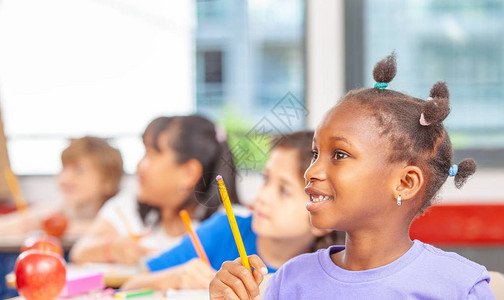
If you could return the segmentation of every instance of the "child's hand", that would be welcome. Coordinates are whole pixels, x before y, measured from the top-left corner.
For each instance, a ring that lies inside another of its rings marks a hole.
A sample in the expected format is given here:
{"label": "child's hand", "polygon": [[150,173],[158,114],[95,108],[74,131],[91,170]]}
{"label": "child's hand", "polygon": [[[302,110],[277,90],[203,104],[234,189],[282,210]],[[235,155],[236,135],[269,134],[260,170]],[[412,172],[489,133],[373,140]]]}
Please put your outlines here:
{"label": "child's hand", "polygon": [[214,279],[210,283],[209,291],[211,299],[259,299],[260,295],[259,290],[259,285],[268,271],[266,266],[257,255],[251,255],[249,258],[250,265],[254,269],[252,273],[241,264],[241,259],[239,258],[231,262],[227,262],[223,263],[221,268],[217,273]]}
{"label": "child's hand", "polygon": [[176,270],[177,276],[177,284],[176,289],[207,289],[211,280],[215,277],[216,271],[209,265],[204,261],[198,258],[195,258],[182,265],[177,267],[174,267],[173,270]]}
{"label": "child's hand", "polygon": [[142,246],[135,240],[128,237],[121,237],[123,236],[115,238],[111,243],[109,256],[113,258],[114,262],[121,264],[130,265],[137,264],[139,260],[153,250]]}
{"label": "child's hand", "polygon": [[157,290],[180,289],[207,289],[211,280],[215,275],[215,271],[204,261],[198,258],[194,258],[187,263],[161,271],[148,273],[139,274],[133,277],[120,287],[121,289],[144,288],[152,288]]}

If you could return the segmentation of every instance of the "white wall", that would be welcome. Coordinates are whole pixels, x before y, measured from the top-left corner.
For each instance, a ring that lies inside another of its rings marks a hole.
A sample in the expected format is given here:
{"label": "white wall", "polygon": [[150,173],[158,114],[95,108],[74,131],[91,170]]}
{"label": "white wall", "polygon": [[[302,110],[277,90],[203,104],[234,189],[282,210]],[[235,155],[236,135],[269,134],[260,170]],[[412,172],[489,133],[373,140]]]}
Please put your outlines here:
{"label": "white wall", "polygon": [[336,104],[337,100],[345,94],[345,61],[344,44],[345,40],[344,17],[344,1],[310,0],[305,2],[307,6],[306,29],[306,49],[307,71],[307,94],[306,99],[309,112],[307,123],[308,129],[315,129],[318,124],[329,109]]}
{"label": "white wall", "polygon": [[14,171],[19,174],[52,174],[58,171],[60,151],[66,146],[65,137],[78,137],[86,134],[106,137],[117,136],[116,145],[120,147],[125,158],[126,170],[132,172],[143,150],[139,136],[150,120],[159,115],[183,114],[194,111],[193,71],[195,14],[193,1],[133,0],[78,0],[74,1],[56,0],[1,0],[0,5],[0,97],[10,158]]}

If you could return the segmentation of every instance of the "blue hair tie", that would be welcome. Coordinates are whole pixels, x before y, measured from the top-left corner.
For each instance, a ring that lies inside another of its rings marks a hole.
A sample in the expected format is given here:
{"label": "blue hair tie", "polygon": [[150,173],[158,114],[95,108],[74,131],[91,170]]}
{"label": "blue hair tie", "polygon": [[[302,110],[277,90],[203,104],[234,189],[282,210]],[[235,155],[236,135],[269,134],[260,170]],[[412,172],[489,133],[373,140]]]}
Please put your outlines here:
{"label": "blue hair tie", "polygon": [[384,89],[389,85],[385,82],[377,82],[374,84],[374,88],[380,89]]}
{"label": "blue hair tie", "polygon": [[451,166],[449,170],[449,176],[451,177],[455,176],[458,172],[458,165],[455,164]]}

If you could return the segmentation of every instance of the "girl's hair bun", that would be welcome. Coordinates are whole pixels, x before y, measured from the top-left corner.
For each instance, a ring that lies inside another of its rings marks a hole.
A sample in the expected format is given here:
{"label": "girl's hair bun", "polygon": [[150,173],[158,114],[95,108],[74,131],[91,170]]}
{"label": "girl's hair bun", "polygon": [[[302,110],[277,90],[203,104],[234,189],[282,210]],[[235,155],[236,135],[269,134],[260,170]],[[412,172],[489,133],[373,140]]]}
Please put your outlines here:
{"label": "girl's hair bun", "polygon": [[445,98],[449,99],[449,92],[447,87],[446,82],[440,81],[434,84],[430,91],[430,97],[433,98]]}
{"label": "girl's hair bun", "polygon": [[477,166],[476,162],[472,159],[468,158],[463,160],[458,164],[458,171],[454,178],[455,186],[460,189],[466,182],[470,176],[474,174],[476,170]]}
{"label": "girl's hair bun", "polygon": [[397,69],[396,66],[396,56],[395,52],[393,52],[382,60],[378,62],[375,66],[373,70],[373,77],[376,82],[381,83],[388,83],[392,81],[396,74]]}
{"label": "girl's hair bun", "polygon": [[430,99],[425,102],[421,116],[420,123],[425,126],[435,124],[441,124],[448,115],[450,111],[449,100],[449,92],[445,82],[437,82],[432,88],[430,92]]}

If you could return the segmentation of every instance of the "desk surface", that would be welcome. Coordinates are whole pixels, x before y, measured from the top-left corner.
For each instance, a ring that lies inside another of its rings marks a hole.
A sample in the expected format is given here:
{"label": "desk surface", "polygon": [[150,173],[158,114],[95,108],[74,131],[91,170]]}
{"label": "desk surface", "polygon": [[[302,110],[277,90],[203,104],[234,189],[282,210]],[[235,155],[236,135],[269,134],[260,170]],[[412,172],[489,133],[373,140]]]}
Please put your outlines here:
{"label": "desk surface", "polygon": [[[134,266],[127,266],[114,264],[89,263],[82,265],[76,265],[71,263],[67,265],[67,271],[79,271],[81,270],[102,272],[105,286],[113,288],[118,288],[134,275],[138,273],[139,271],[138,267]],[[16,289],[16,279],[13,271],[5,276],[5,280],[8,287]]]}
{"label": "desk surface", "polygon": [[[170,290],[165,292],[155,292],[154,295],[149,295],[144,297],[138,296],[133,299],[159,299],[182,300],[209,300],[209,294],[208,290]],[[96,293],[84,295],[79,295],[74,297],[64,298],[70,300],[73,299],[85,300],[98,299],[119,299],[109,295],[102,295],[107,292],[96,292]],[[9,298],[15,300],[24,300],[25,298],[21,297]]]}
{"label": "desk surface", "polygon": [[[16,235],[10,236],[5,234],[0,240],[0,253],[10,253],[19,252],[22,245],[25,240],[28,236],[22,236]],[[64,236],[60,241],[64,251],[69,251],[78,238],[74,236]]]}

